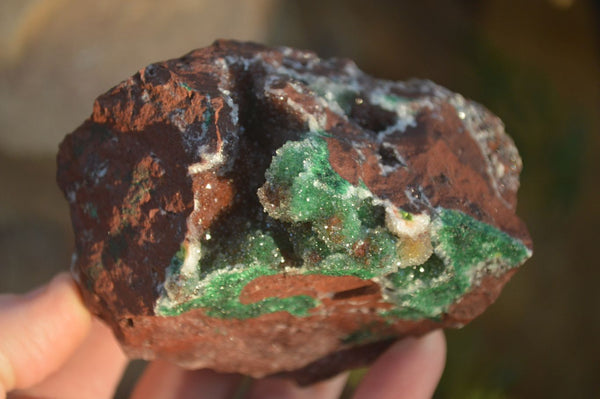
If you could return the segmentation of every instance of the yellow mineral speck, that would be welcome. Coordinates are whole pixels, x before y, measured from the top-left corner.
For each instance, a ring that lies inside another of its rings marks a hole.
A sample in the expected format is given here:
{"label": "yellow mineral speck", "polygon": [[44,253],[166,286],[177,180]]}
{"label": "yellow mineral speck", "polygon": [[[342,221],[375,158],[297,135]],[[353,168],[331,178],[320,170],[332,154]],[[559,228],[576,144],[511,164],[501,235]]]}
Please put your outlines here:
{"label": "yellow mineral speck", "polygon": [[415,238],[409,237],[402,238],[398,243],[396,249],[398,255],[402,260],[402,265],[399,267],[405,267],[418,265],[423,263],[430,257],[433,252],[433,250],[429,233],[425,233]]}

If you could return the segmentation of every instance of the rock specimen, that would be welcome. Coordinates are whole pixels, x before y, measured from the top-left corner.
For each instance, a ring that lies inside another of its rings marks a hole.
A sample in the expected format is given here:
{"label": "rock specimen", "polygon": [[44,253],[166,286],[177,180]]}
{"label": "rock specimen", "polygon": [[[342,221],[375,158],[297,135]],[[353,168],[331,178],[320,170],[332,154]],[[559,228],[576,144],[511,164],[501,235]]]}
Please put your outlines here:
{"label": "rock specimen", "polygon": [[521,161],[500,120],[479,105],[428,81],[390,82],[367,77],[350,60],[322,60],[310,52],[220,40],[208,48],[196,50],[179,59],[152,64],[97,99],[91,117],[62,142],[58,158],[58,181],[69,202],[77,242],[72,268],[88,306],[110,324],[128,354],[134,357],[167,359],[187,368],[208,368],[260,377],[273,374],[288,375],[305,384],[371,361],[395,339],[443,327],[460,327],[481,313],[494,299],[518,266],[531,255],[531,241],[523,224],[514,214]]}

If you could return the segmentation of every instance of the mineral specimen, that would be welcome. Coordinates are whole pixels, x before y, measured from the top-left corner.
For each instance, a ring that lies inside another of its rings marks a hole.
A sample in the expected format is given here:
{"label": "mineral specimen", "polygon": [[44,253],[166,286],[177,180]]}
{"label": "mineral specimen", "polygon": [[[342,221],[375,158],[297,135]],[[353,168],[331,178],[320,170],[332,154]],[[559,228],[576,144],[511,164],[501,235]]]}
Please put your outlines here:
{"label": "mineral specimen", "polygon": [[208,368],[260,377],[273,374],[288,375],[305,384],[371,361],[396,338],[421,334],[434,328],[463,326],[496,299],[502,286],[531,254],[531,242],[523,223],[514,215],[521,161],[500,120],[481,106],[428,81],[393,82],[374,79],[360,71],[350,60],[321,60],[312,52],[219,40],[210,47],[193,51],[182,58],[150,65],[97,99],[91,117],[62,142],[58,158],[58,181],[69,202],[77,242],[72,269],[89,307],[111,325],[129,356],[151,359],[159,356],[187,368]]}

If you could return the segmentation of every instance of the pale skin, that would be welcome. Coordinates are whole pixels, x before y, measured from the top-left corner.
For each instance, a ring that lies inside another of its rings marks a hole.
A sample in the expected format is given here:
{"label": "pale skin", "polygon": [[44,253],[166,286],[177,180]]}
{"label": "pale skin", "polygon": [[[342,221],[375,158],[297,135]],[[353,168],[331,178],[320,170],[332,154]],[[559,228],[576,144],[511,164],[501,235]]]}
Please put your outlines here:
{"label": "pale skin", "polygon": [[[84,305],[73,281],[67,274],[61,274],[45,285],[25,295],[0,294],[0,398],[22,398],[100,399],[112,397],[128,361],[109,329],[91,315]],[[411,338],[397,342],[374,363],[354,394],[353,399],[431,398],[439,381],[445,364],[445,340],[442,331],[435,331],[419,339]],[[220,399],[231,398],[238,390],[242,377],[238,375],[220,374],[208,370],[186,371],[166,362],[156,361],[150,364],[138,382],[132,395],[132,399]],[[255,380],[249,388],[248,399],[309,399],[329,399],[338,398],[346,382],[347,373],[303,389],[287,380],[271,379]]]}

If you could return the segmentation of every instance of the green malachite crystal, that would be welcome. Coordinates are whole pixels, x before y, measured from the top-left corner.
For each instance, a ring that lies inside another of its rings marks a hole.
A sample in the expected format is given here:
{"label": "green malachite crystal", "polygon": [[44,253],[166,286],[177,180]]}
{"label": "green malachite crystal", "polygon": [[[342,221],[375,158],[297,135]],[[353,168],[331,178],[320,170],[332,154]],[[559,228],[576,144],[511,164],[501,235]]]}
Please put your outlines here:
{"label": "green malachite crystal", "polygon": [[[262,314],[280,311],[286,311],[297,316],[307,315],[309,310],[318,305],[318,300],[308,296],[296,296],[288,298],[269,298],[259,302],[250,304],[242,304],[239,300],[240,293],[247,284],[256,278],[275,274],[279,272],[282,258],[278,248],[270,235],[257,231],[239,237],[231,246],[228,254],[218,254],[212,265],[204,265],[201,259],[198,268],[198,274],[203,277],[199,285],[188,290],[187,294],[189,299],[180,303],[165,305],[160,302],[156,312],[165,315],[176,315],[193,308],[205,308],[208,315],[215,317],[244,319],[258,316]],[[172,278],[177,274],[182,262],[177,254],[169,269]],[[215,271],[202,275],[203,266]]]}
{"label": "green malachite crystal", "polygon": [[[393,310],[382,312],[384,317],[408,319],[440,318],[449,306],[470,290],[482,272],[499,274],[522,263],[529,255],[529,251],[521,242],[492,226],[479,221],[459,211],[440,208],[432,209],[425,230],[426,245],[421,246],[421,254],[408,253],[402,249],[416,239],[390,230],[385,214],[393,205],[373,195],[364,185],[354,186],[337,174],[330,165],[327,143],[318,132],[309,132],[303,140],[287,143],[278,149],[266,174],[266,182],[258,194],[268,215],[285,226],[288,240],[298,261],[288,273],[317,274],[336,276],[352,275],[364,279],[376,279],[387,288],[383,299],[395,305]],[[238,300],[242,289],[255,278],[284,272],[284,259],[278,246],[279,231],[255,230],[230,240],[227,251],[215,255],[211,241],[202,242],[201,252],[213,255],[200,257],[194,276],[186,277],[198,283],[190,285],[179,274],[185,255],[184,246],[174,257],[168,269],[168,281],[165,285],[165,295],[158,300],[157,313],[163,315],[176,315],[193,308],[204,308],[211,317],[244,319],[278,311],[286,311],[296,316],[306,316],[320,304],[318,300],[306,295],[283,298],[273,297],[254,303],[243,304]],[[398,208],[398,216],[410,225],[418,216]],[[411,259],[424,254],[426,259],[417,265]],[[274,194],[277,198],[276,205],[268,201]]]}

